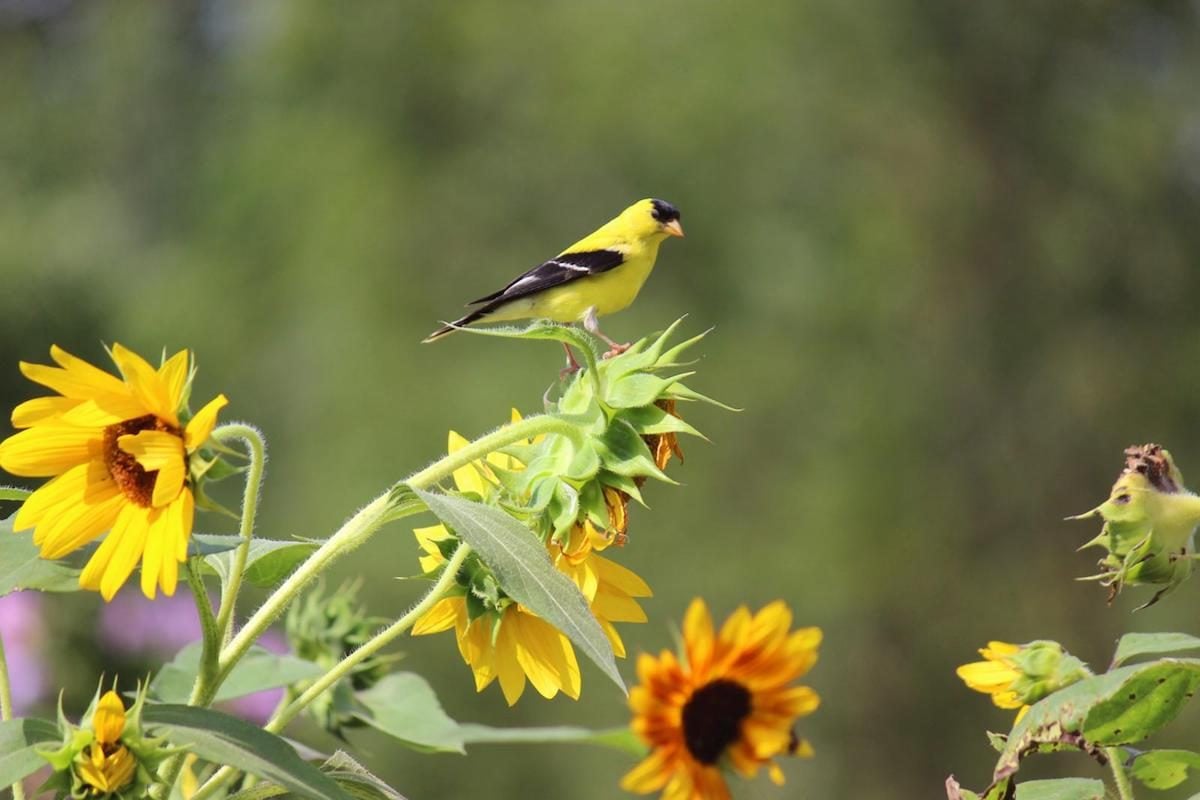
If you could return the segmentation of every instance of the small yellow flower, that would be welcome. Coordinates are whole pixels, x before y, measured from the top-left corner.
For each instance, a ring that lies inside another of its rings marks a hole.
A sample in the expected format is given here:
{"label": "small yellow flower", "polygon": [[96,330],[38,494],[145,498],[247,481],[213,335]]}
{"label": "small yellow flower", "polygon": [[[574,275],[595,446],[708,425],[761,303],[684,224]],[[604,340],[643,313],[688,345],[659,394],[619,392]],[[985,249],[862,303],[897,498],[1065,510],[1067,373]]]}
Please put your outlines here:
{"label": "small yellow flower", "polygon": [[76,771],[81,781],[90,788],[91,795],[104,796],[118,792],[132,781],[138,763],[133,754],[119,741],[125,726],[125,709],[119,695],[111,690],[102,695],[93,717],[94,740],[76,757]]}
{"label": "small yellow flower", "polygon": [[1014,724],[1022,719],[1032,703],[1091,674],[1083,662],[1067,653],[1057,642],[1040,640],[1023,645],[992,641],[979,651],[985,660],[965,664],[957,668],[956,673],[970,689],[989,695],[996,706],[1003,709],[1019,709]]}
{"label": "small yellow flower", "polygon": [[[501,613],[469,618],[466,599],[460,595],[441,599],[413,626],[412,635],[426,635],[454,629],[460,653],[473,672],[478,692],[498,680],[508,705],[515,704],[524,692],[527,681],[547,700],[561,692],[577,700],[581,687],[580,670],[572,644],[564,634],[518,603],[508,604]],[[646,615],[634,598],[651,596],[650,589],[637,574],[594,552],[606,548],[611,539],[586,522],[573,531],[572,539],[564,547],[550,542],[547,550],[559,569],[577,584],[607,635],[617,656],[624,657],[625,647],[613,622],[646,622]],[[456,471],[453,477],[459,491],[486,497],[495,489],[495,476],[488,465],[513,470],[523,466],[503,454],[490,454],[485,462],[475,462]],[[419,559],[425,573],[436,571],[446,560],[438,544],[450,538],[444,525],[413,530],[424,554]],[[449,433],[448,452],[460,450],[467,441],[455,432]],[[513,421],[521,419],[514,410]]]}
{"label": "small yellow flower", "polygon": [[141,589],[152,599],[158,587],[171,596],[177,585],[179,562],[185,560],[196,503],[188,476],[188,459],[208,438],[227,399],[220,394],[184,424],[179,414],[185,410],[191,372],[189,352],[181,350],[156,370],[138,355],[116,343],[110,353],[122,377],[111,375],[54,346],[50,353],[58,367],[21,362],[21,371],[28,379],[58,392],[58,396],[34,398],[13,410],[12,424],[21,431],[0,442],[0,468],[19,476],[53,478],[28,498],[14,519],[14,531],[34,529],[33,539],[45,559],[59,559],[108,532],[80,576],[80,585],[111,599],[141,560]]}
{"label": "small yellow flower", "polygon": [[791,630],[792,614],[786,604],[777,600],[753,615],[745,606],[736,610],[716,633],[705,602],[696,598],[685,615],[683,634],[684,661],[665,649],[657,658],[645,653],[638,660],[639,685],[630,692],[634,731],[651,747],[651,753],[621,780],[622,789],[641,794],[662,791],[663,800],[728,800],[730,794],[721,768],[726,765],[745,778],[753,778],[763,766],[777,786],[785,781],[775,757],[787,754],[811,756],[811,746],[794,734],[794,721],[813,712],[820,705],[818,696],[810,687],[790,685],[814,666],[822,634],[816,627]]}
{"label": "small yellow flower", "polygon": [[994,704],[1001,709],[1020,709],[1017,719],[1018,721],[1029,708],[1020,700],[1012,687],[1022,677],[1022,673],[1014,666],[1011,658],[1021,650],[1019,645],[996,641],[990,641],[986,647],[978,650],[985,660],[963,665],[957,668],[956,673],[970,689],[990,695]]}

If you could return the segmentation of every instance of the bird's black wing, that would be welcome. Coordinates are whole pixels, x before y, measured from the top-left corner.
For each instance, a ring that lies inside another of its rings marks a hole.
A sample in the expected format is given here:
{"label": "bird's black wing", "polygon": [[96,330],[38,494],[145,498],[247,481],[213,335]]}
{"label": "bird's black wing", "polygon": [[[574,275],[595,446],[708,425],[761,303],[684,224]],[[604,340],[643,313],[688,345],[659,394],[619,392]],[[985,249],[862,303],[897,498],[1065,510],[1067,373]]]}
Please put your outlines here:
{"label": "bird's black wing", "polygon": [[537,266],[523,274],[499,291],[472,301],[468,305],[512,300],[534,294],[555,286],[580,278],[603,273],[624,263],[625,255],[618,251],[606,249],[562,254]]}

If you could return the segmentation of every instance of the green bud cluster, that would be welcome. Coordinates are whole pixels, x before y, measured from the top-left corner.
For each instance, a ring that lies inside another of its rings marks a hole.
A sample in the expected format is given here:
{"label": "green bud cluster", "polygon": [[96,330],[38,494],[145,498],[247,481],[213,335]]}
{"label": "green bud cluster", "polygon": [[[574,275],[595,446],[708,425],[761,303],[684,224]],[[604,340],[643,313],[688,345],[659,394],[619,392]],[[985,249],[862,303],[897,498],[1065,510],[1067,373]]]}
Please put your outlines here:
{"label": "green bud cluster", "polygon": [[1184,488],[1182,477],[1169,452],[1159,445],[1148,444],[1125,449],[1126,464],[1106,501],[1096,508],[1073,519],[1100,517],[1105,521],[1100,534],[1080,548],[1099,547],[1106,552],[1099,562],[1101,572],[1082,580],[1095,580],[1109,588],[1109,602],[1127,585],[1153,585],[1161,587],[1141,609],[1151,605],[1190,577],[1194,561],[1194,534],[1200,519],[1200,498]]}
{"label": "green bud cluster", "polygon": [[1009,688],[1022,703],[1030,705],[1056,691],[1090,676],[1091,672],[1084,662],[1066,652],[1058,642],[1047,640],[1037,640],[1022,646],[1016,654],[1006,657],[1009,663],[1021,675],[1013,681]]}
{"label": "green bud cluster", "polygon": [[[644,504],[640,488],[647,479],[676,483],[664,473],[667,452],[679,453],[674,437],[680,434],[704,437],[674,412],[676,402],[701,401],[728,408],[690,389],[681,381],[696,373],[682,370],[681,356],[704,337],[703,333],[668,348],[668,343],[682,319],[663,332],[642,339],[617,356],[606,359],[589,359],[589,366],[556,387],[562,391],[556,399],[547,398],[546,411],[572,423],[580,433],[578,440],[554,434],[536,442],[511,447],[504,451],[522,464],[523,469],[495,471],[515,514],[526,517],[534,531],[547,540],[566,545],[575,528],[589,522],[597,530],[623,536],[624,530],[612,530],[624,512],[614,510],[614,492]],[[589,337],[583,342],[595,352],[596,342]]]}
{"label": "green bud cluster", "polygon": [[[344,584],[335,592],[327,594],[323,584],[319,584],[289,608],[285,622],[286,634],[290,645],[297,656],[320,665],[325,670],[330,669],[373,637],[388,620],[381,617],[368,616],[358,600],[361,581]],[[322,694],[309,705],[307,711],[326,730],[339,735],[344,728],[362,725],[354,714],[353,693],[373,686],[388,673],[395,656],[375,655],[356,665],[347,677],[336,684],[331,691]]]}

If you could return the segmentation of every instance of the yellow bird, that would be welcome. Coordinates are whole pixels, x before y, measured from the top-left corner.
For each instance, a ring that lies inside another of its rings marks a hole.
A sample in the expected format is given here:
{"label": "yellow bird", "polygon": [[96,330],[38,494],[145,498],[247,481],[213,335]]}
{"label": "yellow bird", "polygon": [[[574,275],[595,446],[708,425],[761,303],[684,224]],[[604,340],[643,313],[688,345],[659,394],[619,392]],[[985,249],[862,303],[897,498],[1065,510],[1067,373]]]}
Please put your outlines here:
{"label": "yellow bird", "polygon": [[668,202],[648,198],[631,205],[612,220],[552,258],[527,271],[500,290],[468,303],[480,307],[433,332],[423,341],[430,342],[480,320],[500,322],[528,318],[542,318],[564,323],[582,322],[585,328],[610,344],[615,352],[622,352],[627,346],[619,345],[599,330],[597,318],[623,310],[632,303],[654,266],[660,244],[669,236],[684,236],[678,209]]}

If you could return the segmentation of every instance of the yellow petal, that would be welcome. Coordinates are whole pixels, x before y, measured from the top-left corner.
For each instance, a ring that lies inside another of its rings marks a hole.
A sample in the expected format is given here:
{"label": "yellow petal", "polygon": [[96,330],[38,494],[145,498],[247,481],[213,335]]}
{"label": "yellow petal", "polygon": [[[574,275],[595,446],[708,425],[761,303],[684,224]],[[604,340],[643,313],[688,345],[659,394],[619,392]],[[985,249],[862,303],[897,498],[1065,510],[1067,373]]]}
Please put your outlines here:
{"label": "yellow petal", "polygon": [[96,741],[103,745],[116,744],[124,730],[126,717],[124,705],[118,694],[112,690],[108,690],[100,699],[95,710],[92,723]]}
{"label": "yellow petal", "polygon": [[53,390],[66,397],[85,399],[106,395],[129,396],[128,388],[116,377],[68,353],[55,345],[51,349],[51,356],[61,366],[55,367],[25,362],[20,363],[20,370],[26,378]]}
{"label": "yellow petal", "polygon": [[433,605],[429,610],[416,621],[410,633],[415,636],[436,633],[450,629],[455,626],[457,615],[454,605],[454,601],[462,602],[462,598],[444,598]]}
{"label": "yellow petal", "polygon": [[152,504],[156,507],[164,506],[174,500],[180,493],[185,477],[183,440],[173,434],[156,430],[147,430],[134,434],[127,434],[117,438],[120,449],[134,457],[142,468],[148,472],[158,472],[155,482]]}
{"label": "yellow petal", "polygon": [[663,788],[671,776],[670,762],[673,754],[665,748],[657,748],[621,779],[620,786],[623,790],[639,794],[645,794],[655,792]]}
{"label": "yellow petal", "polygon": [[632,597],[652,597],[653,593],[647,583],[637,574],[612,560],[601,556],[593,556],[591,560],[600,575],[602,581]]}
{"label": "yellow petal", "polygon": [[[195,501],[192,492],[185,488],[176,501],[170,508],[172,515],[171,525],[175,542],[175,560],[182,563],[188,558],[188,545],[194,522]],[[168,590],[164,587],[165,593],[169,595],[173,594],[173,588]]]}
{"label": "yellow petal", "polygon": [[189,372],[190,360],[188,350],[184,349],[178,352],[160,366],[157,372],[160,381],[165,388],[174,408],[179,409],[183,403],[183,396]]}
{"label": "yellow petal", "polygon": [[493,662],[495,672],[501,685],[502,692],[508,705],[512,706],[520,699],[525,687],[526,675],[517,658],[515,641],[508,623],[510,614],[519,613],[511,607],[505,614],[505,620],[495,643]]}
{"label": "yellow petal", "polygon": [[53,396],[36,398],[23,402],[14,408],[11,419],[14,428],[27,428],[37,424],[46,422],[60,416],[80,404],[81,400],[64,397]]}
{"label": "yellow petal", "polygon": [[86,589],[99,591],[109,601],[132,571],[140,554],[149,526],[149,510],[130,504],[124,504],[121,509],[111,529],[80,574],[80,586]]}
{"label": "yellow petal", "polygon": [[688,661],[694,675],[703,675],[707,670],[713,647],[713,636],[712,619],[702,598],[694,598],[685,613],[683,631]]}
{"label": "yellow petal", "polygon": [[185,433],[185,439],[188,452],[196,450],[206,442],[216,424],[219,411],[229,403],[224,394],[220,394],[203,407],[188,423]]}
{"label": "yellow petal", "polygon": [[169,388],[152,366],[141,357],[118,343],[113,343],[112,356],[133,395],[144,407],[150,413],[166,421],[173,426],[178,427],[178,398],[171,396]]}
{"label": "yellow petal", "polygon": [[15,475],[30,477],[48,477],[57,475],[89,460],[102,444],[101,432],[93,429],[56,423],[48,423],[26,429],[0,442],[0,468]]}
{"label": "yellow petal", "polygon": [[83,495],[74,504],[57,506],[52,512],[48,512],[38,524],[34,538],[40,549],[41,557],[50,560],[62,558],[96,538],[112,527],[122,507],[127,505],[127,499],[110,480],[105,486],[87,486]]}
{"label": "yellow petal", "polygon": [[[53,509],[58,506],[75,504],[86,490],[91,464],[85,463],[75,466],[44,484],[32,493],[19,508],[14,520],[13,531],[23,531],[33,527]],[[41,543],[39,538],[35,543]]]}

